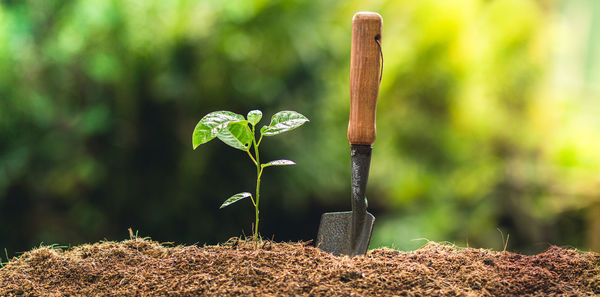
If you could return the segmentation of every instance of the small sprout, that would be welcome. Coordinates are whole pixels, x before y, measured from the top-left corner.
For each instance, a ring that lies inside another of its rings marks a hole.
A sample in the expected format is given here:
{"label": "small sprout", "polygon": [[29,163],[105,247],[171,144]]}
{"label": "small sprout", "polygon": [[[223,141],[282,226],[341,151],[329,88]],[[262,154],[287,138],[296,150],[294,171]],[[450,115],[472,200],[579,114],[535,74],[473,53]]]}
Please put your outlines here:
{"label": "small sprout", "polygon": [[[273,136],[299,127],[309,120],[301,114],[294,111],[281,111],[272,116],[270,124],[260,129],[260,136],[257,142],[255,135],[256,131],[255,127],[262,118],[262,112],[259,110],[252,110],[247,115],[247,120],[241,115],[228,111],[218,111],[209,113],[201,119],[194,129],[192,137],[193,149],[215,138],[217,138],[226,144],[232,147],[246,152],[257,168],[257,174],[255,198],[248,192],[239,193],[232,196],[223,203],[220,208],[226,207],[236,202],[246,198],[250,198],[255,209],[255,222],[253,230],[254,241],[258,241],[260,185],[262,173],[264,168],[272,166],[281,166],[294,165],[295,162],[288,160],[277,160],[266,163],[260,163],[259,147],[263,136]],[[254,152],[250,152],[253,146]]]}

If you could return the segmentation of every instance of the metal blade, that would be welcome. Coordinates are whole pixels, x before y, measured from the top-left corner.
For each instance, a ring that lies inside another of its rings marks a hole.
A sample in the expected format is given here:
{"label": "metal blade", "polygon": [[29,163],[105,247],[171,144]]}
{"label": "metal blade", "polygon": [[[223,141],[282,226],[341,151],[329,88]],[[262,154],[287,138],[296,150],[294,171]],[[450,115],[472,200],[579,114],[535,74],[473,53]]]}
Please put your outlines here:
{"label": "metal blade", "polygon": [[352,211],[340,212],[323,213],[317,237],[317,247],[325,251],[333,254],[337,256],[342,255],[347,255],[352,256],[365,254],[368,248],[370,241],[372,229],[375,218],[373,215],[367,212],[362,226],[362,230],[356,235],[354,240],[351,239],[352,235]]}
{"label": "metal blade", "polygon": [[366,187],[369,173],[371,154],[372,149],[370,145],[351,145],[351,182],[352,188],[351,193],[352,211],[346,212],[340,212],[326,213],[322,215],[317,238],[317,246],[323,250],[331,253],[335,255],[339,255],[343,254],[352,256],[366,253],[370,241],[372,229],[375,218],[373,215],[367,212],[367,200],[365,196]]}

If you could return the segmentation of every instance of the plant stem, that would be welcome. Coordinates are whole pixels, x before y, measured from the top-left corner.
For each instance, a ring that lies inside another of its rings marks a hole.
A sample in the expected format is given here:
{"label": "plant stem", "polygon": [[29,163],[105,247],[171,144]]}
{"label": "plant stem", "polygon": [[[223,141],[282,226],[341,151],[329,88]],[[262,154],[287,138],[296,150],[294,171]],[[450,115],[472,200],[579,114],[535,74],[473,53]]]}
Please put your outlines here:
{"label": "plant stem", "polygon": [[256,195],[255,214],[255,219],[254,238],[255,242],[258,242],[259,237],[258,233],[259,219],[259,199],[260,181],[261,181],[260,177],[262,173],[262,169],[260,169],[258,173],[256,188]]}
{"label": "plant stem", "polygon": [[[253,237],[255,242],[258,242],[259,236],[258,230],[259,224],[259,209],[260,189],[260,185],[262,172],[263,168],[260,163],[260,156],[258,146],[259,148],[260,140],[257,144],[255,136],[255,129],[253,125],[252,129],[253,139],[253,143],[255,154],[255,158],[253,160],[257,168],[257,175],[256,188],[255,197],[256,199],[254,204],[255,208],[255,219],[254,232]],[[252,155],[249,153],[250,157]],[[261,137],[262,140],[262,134]]]}
{"label": "plant stem", "polygon": [[258,241],[258,237],[259,215],[259,210],[260,190],[260,186],[262,171],[262,167],[261,169],[259,158],[258,149],[259,148],[255,147],[255,151],[257,162],[257,176],[256,187],[256,191],[255,195],[256,195],[255,216],[255,217],[254,239],[256,243]]}
{"label": "plant stem", "polygon": [[248,149],[247,151],[246,151],[253,162],[254,164],[258,166],[259,165],[252,155],[249,151]]}

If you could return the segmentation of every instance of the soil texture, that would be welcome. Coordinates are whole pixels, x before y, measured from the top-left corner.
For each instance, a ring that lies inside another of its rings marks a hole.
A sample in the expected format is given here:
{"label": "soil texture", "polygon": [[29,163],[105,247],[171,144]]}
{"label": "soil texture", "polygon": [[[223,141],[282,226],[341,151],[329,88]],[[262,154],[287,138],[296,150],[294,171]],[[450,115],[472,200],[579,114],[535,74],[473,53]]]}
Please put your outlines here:
{"label": "soil texture", "polygon": [[512,253],[469,248],[463,249],[431,242],[416,251],[404,252],[388,249],[371,250],[364,256],[350,257],[336,257],[303,243],[278,243],[265,241],[257,245],[251,241],[233,239],[224,244],[215,246],[165,246],[147,239],[132,239],[121,242],[105,242],[82,245],[66,250],[44,247],[27,252],[0,268],[0,296],[239,296],[507,296],[592,296],[600,294],[600,255],[596,253],[585,253],[553,246],[541,254],[528,256]]}

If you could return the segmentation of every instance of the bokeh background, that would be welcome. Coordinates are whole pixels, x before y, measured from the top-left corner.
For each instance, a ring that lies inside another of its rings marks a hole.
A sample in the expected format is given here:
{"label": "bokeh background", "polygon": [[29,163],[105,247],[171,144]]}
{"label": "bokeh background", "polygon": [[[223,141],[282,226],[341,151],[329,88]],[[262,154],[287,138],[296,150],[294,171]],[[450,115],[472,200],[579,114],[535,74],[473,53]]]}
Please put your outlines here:
{"label": "bokeh background", "polygon": [[42,243],[66,245],[128,238],[127,227],[161,242],[213,244],[250,232],[253,214],[249,201],[219,211],[220,204],[233,193],[252,190],[256,172],[246,155],[215,140],[192,151],[191,134],[196,122],[208,112],[225,109],[244,114],[257,107],[265,112],[264,124],[274,112],[288,108],[306,115],[311,122],[292,132],[263,140],[263,159],[295,159],[297,166],[273,168],[265,172],[261,194],[262,236],[280,241],[314,239],[322,212],[349,209],[349,148],[346,138],[349,95],[348,81],[352,14],[361,10],[378,11],[384,18],[383,44],[384,70],[378,105],[378,137],[375,144],[368,193],[370,208],[377,218],[371,248],[386,246],[404,250],[416,249],[428,240],[452,242],[457,245],[502,250],[508,236],[508,251],[536,253],[553,244],[600,251],[600,0],[422,0],[322,1],[214,0],[182,1],[136,0],[6,0],[0,2],[0,246],[10,257]]}

